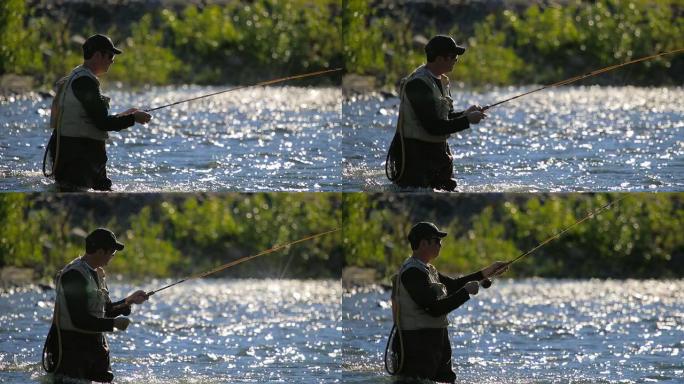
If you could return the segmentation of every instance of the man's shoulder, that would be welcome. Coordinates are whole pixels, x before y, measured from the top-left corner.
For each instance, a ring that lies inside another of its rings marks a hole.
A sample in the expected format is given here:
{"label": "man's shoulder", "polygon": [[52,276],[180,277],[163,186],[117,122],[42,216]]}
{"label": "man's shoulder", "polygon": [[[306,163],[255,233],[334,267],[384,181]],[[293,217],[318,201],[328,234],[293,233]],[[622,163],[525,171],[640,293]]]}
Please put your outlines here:
{"label": "man's shoulder", "polygon": [[95,89],[99,87],[99,85],[95,79],[89,76],[80,76],[76,78],[72,81],[72,87],[74,88],[78,88],[82,89],[91,88]]}
{"label": "man's shoulder", "polygon": [[75,269],[69,269],[63,273],[61,279],[63,284],[70,284],[82,282],[86,282],[86,280],[82,273]]}
{"label": "man's shoulder", "polygon": [[416,77],[408,80],[405,85],[406,91],[409,95],[428,94],[432,92],[430,88],[423,79]]}

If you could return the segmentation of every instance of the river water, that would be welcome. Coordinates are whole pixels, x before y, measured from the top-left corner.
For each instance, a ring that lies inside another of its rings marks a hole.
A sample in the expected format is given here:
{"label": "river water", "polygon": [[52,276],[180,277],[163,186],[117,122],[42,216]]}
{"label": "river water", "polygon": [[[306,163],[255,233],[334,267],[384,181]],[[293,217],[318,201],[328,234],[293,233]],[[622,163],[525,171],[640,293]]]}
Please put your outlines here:
{"label": "river water", "polygon": [[[614,281],[530,279],[509,281],[496,281],[490,289],[484,290],[449,315],[454,368],[460,383],[684,383],[684,280],[658,281]],[[378,289],[367,289],[345,293],[343,297],[343,333],[346,341],[343,349],[344,383],[392,383],[382,365],[385,343],[392,324],[388,292]]]}
{"label": "river water", "polygon": [[[124,131],[111,133],[108,148],[109,164],[108,171],[115,190],[140,192],[163,191],[338,191],[341,185],[341,128],[341,91],[337,88],[309,88],[285,86],[244,89],[155,111],[152,122],[146,126],[136,125]],[[42,176],[42,157],[50,132],[48,128],[51,99],[44,99],[34,94],[0,101],[0,190],[23,191],[51,190],[51,183]],[[154,87],[136,92],[104,88],[104,92],[112,98],[112,113],[122,112],[130,107],[150,108],[218,91],[226,88],[190,86]]]}
{"label": "river water", "polygon": [[[117,383],[232,383],[295,382],[302,383],[339,382],[341,373],[340,361],[342,346],[340,323],[341,318],[340,299],[342,293],[339,281],[217,279],[189,282],[159,293],[141,306],[134,306],[131,325],[126,331],[109,334],[113,371]],[[40,366],[40,355],[52,314],[54,292],[29,289],[0,293],[0,383],[46,382],[48,378]],[[139,287],[110,280],[111,298],[116,301]],[[169,282],[152,281],[145,289],[158,288]]]}
{"label": "river water", "polygon": [[[449,141],[454,157],[455,175],[461,192],[550,192],[593,191],[684,191],[684,87],[657,88],[580,86],[541,91],[491,109],[483,122],[452,136]],[[385,177],[384,166],[387,149],[395,131],[399,100],[395,97],[387,98],[375,94],[348,98],[343,105],[345,136],[343,143],[344,165],[344,190],[398,191]],[[473,104],[487,105],[533,89],[528,87],[506,87],[482,91],[452,90],[455,108],[462,110]]]}

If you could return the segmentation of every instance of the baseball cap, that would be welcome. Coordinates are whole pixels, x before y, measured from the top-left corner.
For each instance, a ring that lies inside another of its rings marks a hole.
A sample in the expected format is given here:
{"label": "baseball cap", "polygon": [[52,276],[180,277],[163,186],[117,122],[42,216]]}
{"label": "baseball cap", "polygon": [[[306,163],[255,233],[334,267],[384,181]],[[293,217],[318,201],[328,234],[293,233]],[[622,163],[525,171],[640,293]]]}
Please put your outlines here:
{"label": "baseball cap", "polygon": [[109,51],[115,54],[121,54],[123,51],[115,47],[111,39],[104,35],[100,34],[96,34],[89,37],[84,43],[82,47],[84,52],[88,52]]}
{"label": "baseball cap", "polygon": [[465,52],[466,48],[462,46],[457,45],[454,39],[449,36],[443,35],[436,35],[429,40],[425,47],[426,54],[430,57],[453,55],[461,55]]}
{"label": "baseball cap", "polygon": [[86,245],[86,249],[113,249],[119,251],[124,250],[124,244],[118,242],[113,232],[105,228],[97,228],[88,235],[85,240]]}
{"label": "baseball cap", "polygon": [[407,237],[410,243],[417,243],[421,240],[435,237],[444,238],[448,234],[439,230],[436,225],[430,222],[419,222],[412,227]]}

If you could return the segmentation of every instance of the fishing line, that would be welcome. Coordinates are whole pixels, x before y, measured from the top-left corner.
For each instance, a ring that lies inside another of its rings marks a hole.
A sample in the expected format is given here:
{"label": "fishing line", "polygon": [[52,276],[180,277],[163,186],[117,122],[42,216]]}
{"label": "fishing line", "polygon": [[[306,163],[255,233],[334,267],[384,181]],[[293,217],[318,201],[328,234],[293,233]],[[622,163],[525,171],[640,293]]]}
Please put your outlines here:
{"label": "fishing line", "polygon": [[541,87],[495,103],[486,106],[481,109],[485,111],[491,108],[524,96],[549,88],[565,85],[584,79],[598,75],[606,72],[632,64],[645,61],[662,56],[674,54],[684,51],[684,47],[679,49],[644,57],[619,64],[612,65],[607,67],[596,70],[551,84],[547,85]]}
{"label": "fishing line", "polygon": [[554,240],[559,238],[564,234],[574,227],[591,218],[608,209],[624,199],[628,196],[626,194],[618,199],[611,202],[590,213],[581,219],[566,227],[554,235],[541,242],[531,249],[523,253],[511,260],[507,262],[502,266],[496,269],[493,273],[491,277],[483,280],[481,284],[485,289],[491,287],[491,281],[497,274],[506,269],[512,264],[525,257],[531,254],[545,245]]}
{"label": "fishing line", "polygon": [[201,278],[208,276],[232,267],[255,258],[272,253],[284,248],[306,241],[320,237],[338,231],[340,228],[335,228],[324,232],[308,236],[304,238],[273,247],[256,254],[240,258],[214,268],[208,271],[186,277],[173,283],[147,293],[149,297],[161,291],[190,280]]}
{"label": "fishing line", "polygon": [[334,68],[336,69],[331,69],[290,76],[261,82],[254,84],[239,86],[216,92],[168,104],[144,110],[145,112],[149,112],[176,105],[217,95],[242,89],[253,87],[270,85],[292,80],[318,76],[325,74],[342,71],[342,68]]}

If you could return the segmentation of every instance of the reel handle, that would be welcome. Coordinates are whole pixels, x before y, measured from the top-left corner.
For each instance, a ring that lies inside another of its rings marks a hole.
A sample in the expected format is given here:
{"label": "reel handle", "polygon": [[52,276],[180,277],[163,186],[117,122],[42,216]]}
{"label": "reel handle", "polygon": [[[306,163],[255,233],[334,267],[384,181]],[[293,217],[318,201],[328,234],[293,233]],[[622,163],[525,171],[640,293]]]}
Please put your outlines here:
{"label": "reel handle", "polygon": [[486,278],[481,281],[480,282],[480,286],[486,289],[490,288],[492,284],[492,281],[488,278]]}

